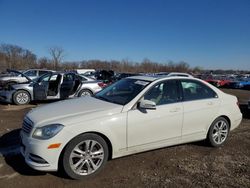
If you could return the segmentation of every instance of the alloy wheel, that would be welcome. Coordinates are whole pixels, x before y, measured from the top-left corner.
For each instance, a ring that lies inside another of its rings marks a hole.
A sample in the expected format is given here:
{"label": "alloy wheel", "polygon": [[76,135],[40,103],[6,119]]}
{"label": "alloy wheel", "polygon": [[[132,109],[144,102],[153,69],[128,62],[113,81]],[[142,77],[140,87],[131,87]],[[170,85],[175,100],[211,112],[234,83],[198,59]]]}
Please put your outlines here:
{"label": "alloy wheel", "polygon": [[72,151],[69,158],[70,166],[72,170],[75,173],[82,176],[84,175],[88,175],[93,173],[100,168],[103,162],[104,156],[104,150],[101,144],[98,142],[94,140],[85,140],[76,145]]}

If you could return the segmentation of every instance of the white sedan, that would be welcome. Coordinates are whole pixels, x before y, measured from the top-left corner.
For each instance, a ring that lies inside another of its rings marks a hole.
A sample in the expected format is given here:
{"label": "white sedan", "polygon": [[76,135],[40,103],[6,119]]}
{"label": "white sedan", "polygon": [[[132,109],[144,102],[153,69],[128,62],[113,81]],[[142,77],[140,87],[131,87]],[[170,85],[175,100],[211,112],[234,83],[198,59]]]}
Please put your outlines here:
{"label": "white sedan", "polygon": [[218,147],[224,144],[228,137],[230,131],[236,128],[240,123],[242,119],[242,115],[238,106],[237,97],[226,94],[209,84],[201,80],[193,78],[173,77],[158,78],[139,76],[123,79],[104,89],[92,97],[87,97],[57,102],[39,107],[28,113],[24,119],[21,133],[22,143],[21,151],[27,164],[35,169],[43,171],[56,171],[62,168],[68,176],[74,179],[81,179],[97,173],[105,164],[110,159],[163,147],[184,143],[203,140],[207,140],[210,145]]}

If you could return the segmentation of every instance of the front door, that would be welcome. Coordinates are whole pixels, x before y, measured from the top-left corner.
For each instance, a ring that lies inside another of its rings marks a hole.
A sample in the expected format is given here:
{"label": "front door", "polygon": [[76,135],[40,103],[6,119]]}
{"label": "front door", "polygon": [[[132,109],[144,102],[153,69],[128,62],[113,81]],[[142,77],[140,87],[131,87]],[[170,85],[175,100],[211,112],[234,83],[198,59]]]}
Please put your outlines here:
{"label": "front door", "polygon": [[160,147],[169,145],[176,144],[180,141],[183,116],[183,105],[180,100],[180,96],[178,84],[177,80],[169,80],[164,82],[157,84],[152,88],[144,95],[143,99],[150,100],[156,103],[156,109],[154,110],[150,109],[144,110],[138,108],[138,107],[128,112],[128,119],[127,124],[128,128],[127,132],[128,136],[128,146],[129,150],[134,151],[139,151],[146,150],[152,148]]}
{"label": "front door", "polygon": [[34,101],[35,100],[45,100],[47,97],[47,93],[49,85],[49,81],[51,74],[47,74],[45,75],[38,80],[33,86]]}

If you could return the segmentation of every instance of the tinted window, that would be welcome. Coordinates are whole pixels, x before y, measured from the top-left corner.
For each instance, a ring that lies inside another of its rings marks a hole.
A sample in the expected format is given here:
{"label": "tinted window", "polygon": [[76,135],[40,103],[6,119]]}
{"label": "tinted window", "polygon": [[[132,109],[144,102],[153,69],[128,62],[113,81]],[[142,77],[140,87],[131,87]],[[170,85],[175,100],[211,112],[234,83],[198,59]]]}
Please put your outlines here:
{"label": "tinted window", "polygon": [[184,100],[186,101],[195,100],[211,98],[216,98],[217,96],[215,92],[207,86],[202,83],[197,81],[187,80],[183,80],[182,82],[181,80],[182,91],[183,89]]}
{"label": "tinted window", "polygon": [[37,72],[36,70],[31,70],[24,73],[24,74],[29,77],[31,76],[33,76],[31,77],[36,76]]}
{"label": "tinted window", "polygon": [[45,82],[49,81],[49,79],[51,75],[52,74],[46,74],[42,76],[38,79],[38,82]]}
{"label": "tinted window", "polygon": [[64,82],[69,81],[74,81],[74,75],[72,74],[64,74],[63,76],[63,80]]}
{"label": "tinted window", "polygon": [[163,82],[156,85],[147,92],[144,97],[145,100],[150,100],[156,103],[156,105],[161,105],[173,103],[179,101],[178,82],[175,80],[168,80],[170,81]]}
{"label": "tinted window", "polygon": [[39,76],[41,76],[48,73],[48,71],[39,71]]}

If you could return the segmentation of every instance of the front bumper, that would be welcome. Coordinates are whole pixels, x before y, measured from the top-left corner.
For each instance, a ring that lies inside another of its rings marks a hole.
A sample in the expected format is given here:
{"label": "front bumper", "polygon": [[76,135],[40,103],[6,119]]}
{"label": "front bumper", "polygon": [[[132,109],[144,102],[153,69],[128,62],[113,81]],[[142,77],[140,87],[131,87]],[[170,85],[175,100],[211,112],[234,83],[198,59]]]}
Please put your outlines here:
{"label": "front bumper", "polygon": [[0,101],[7,102],[8,103],[12,103],[12,98],[14,91],[2,90],[0,90]]}
{"label": "front bumper", "polygon": [[21,142],[22,140],[21,147],[21,153],[25,159],[25,162],[32,168],[36,170],[43,171],[57,171],[58,169],[58,163],[61,151],[62,151],[61,147],[56,149],[48,149],[48,145],[49,145],[54,142],[51,140],[38,140],[31,137],[22,131],[21,132]]}

